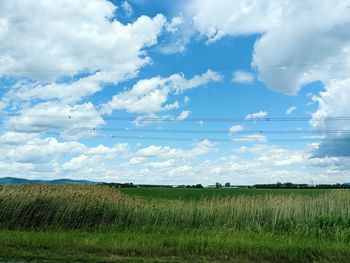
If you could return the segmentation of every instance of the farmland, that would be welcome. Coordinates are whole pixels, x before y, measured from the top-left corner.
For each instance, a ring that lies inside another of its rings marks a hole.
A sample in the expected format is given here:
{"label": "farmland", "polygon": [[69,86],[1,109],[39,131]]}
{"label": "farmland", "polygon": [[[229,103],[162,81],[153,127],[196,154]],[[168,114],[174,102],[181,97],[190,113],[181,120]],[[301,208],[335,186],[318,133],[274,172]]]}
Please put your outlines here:
{"label": "farmland", "polygon": [[226,198],[240,196],[240,195],[247,196],[276,195],[299,195],[316,196],[322,194],[324,194],[330,190],[323,189],[263,189],[241,188],[207,188],[203,189],[185,188],[124,188],[120,190],[121,192],[131,196],[153,199],[165,199],[192,200],[196,200],[208,198]]}
{"label": "farmland", "polygon": [[132,262],[176,262],[193,261],[206,262],[210,261],[265,262],[310,262],[314,261],[333,262],[347,262],[350,257],[350,192],[346,190],[307,190],[220,189],[118,189],[103,186],[74,186],[70,185],[46,186],[29,186],[0,186],[0,254],[3,260],[22,259],[26,260]]}

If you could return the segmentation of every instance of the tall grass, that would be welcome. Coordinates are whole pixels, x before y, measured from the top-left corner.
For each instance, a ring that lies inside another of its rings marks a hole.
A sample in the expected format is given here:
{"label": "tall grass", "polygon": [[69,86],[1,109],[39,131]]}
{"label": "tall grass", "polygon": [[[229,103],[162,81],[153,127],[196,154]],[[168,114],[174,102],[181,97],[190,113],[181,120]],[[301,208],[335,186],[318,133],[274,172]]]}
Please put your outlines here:
{"label": "tall grass", "polygon": [[127,196],[114,189],[103,186],[75,186],[71,185],[55,186],[25,185],[27,186],[10,186],[0,187],[0,227],[6,228],[39,229],[92,229],[109,230],[128,227],[136,227],[201,228],[227,228],[235,230],[255,230],[291,232],[299,231],[305,234],[322,235],[339,239],[350,242],[350,191],[344,190],[334,190],[318,196],[294,195],[281,195],[239,196],[223,198],[212,198],[186,201],[178,200],[148,200]]}

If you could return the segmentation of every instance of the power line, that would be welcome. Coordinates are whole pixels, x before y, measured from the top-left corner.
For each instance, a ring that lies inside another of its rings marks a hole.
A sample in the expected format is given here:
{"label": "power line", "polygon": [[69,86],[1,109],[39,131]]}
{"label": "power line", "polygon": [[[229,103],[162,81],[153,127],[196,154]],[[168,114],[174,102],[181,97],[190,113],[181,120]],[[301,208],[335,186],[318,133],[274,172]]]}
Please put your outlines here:
{"label": "power line", "polygon": [[[183,67],[175,68],[148,68],[134,69],[137,70],[141,70],[147,72],[175,71],[205,71],[209,69],[213,70],[222,71],[226,71],[245,68],[246,69],[254,69],[254,66],[247,64],[240,64],[242,65],[235,64],[237,65],[232,65],[225,67],[220,67],[212,66],[208,65],[207,67],[187,68]],[[110,69],[102,70],[94,70],[90,71],[85,69],[86,70],[64,70],[56,69],[58,70],[36,69],[16,69],[0,68],[0,72],[27,72],[50,73],[91,73],[91,74],[99,72],[120,72],[117,70]],[[270,69],[274,70],[276,69],[280,70],[284,70],[308,66],[323,66],[342,65],[349,64],[350,61],[339,61],[341,62],[317,63],[308,63],[286,64],[272,65],[258,66],[259,69]]]}
{"label": "power line", "polygon": [[[109,135],[105,137],[102,138],[121,139],[125,139],[145,141],[145,140],[158,141],[163,141],[192,142],[208,140],[208,141],[212,142],[239,143],[258,143],[277,142],[300,143],[313,142],[317,139],[267,139],[265,140],[257,138],[242,137],[238,137],[230,139],[214,138],[189,138],[167,137],[151,137],[129,136]],[[336,141],[342,142],[346,142],[349,140],[343,139],[336,139]]]}
{"label": "power line", "polygon": [[[137,136],[133,136],[110,134],[95,134],[90,137],[96,138],[113,139],[127,139],[143,141],[149,140],[156,141],[170,141],[193,142],[198,141],[209,140],[213,142],[219,142],[246,143],[244,142],[250,143],[277,142],[300,143],[312,142],[319,141],[325,138],[314,137],[316,138],[275,138],[269,139],[262,137],[237,136],[237,135],[226,138],[208,138],[178,137],[171,137]],[[119,128],[110,128],[109,131],[118,130],[122,132],[133,132],[137,129],[131,131],[129,130],[123,130]],[[337,138],[333,141],[345,142],[349,141],[345,138]],[[34,132],[36,131],[30,130],[14,130],[17,132]],[[174,130],[169,130],[170,133],[175,131],[186,132],[190,131]],[[338,132],[341,130],[328,130],[332,133]],[[148,133],[149,132],[158,130],[152,129],[147,129]],[[286,131],[270,131],[278,133]],[[90,129],[87,131],[96,131],[96,129]],[[81,129],[77,130],[67,130],[70,131],[81,131]],[[350,131],[345,131],[343,132],[350,133]],[[227,131],[225,135],[229,135]],[[52,131],[46,133],[53,133]],[[254,134],[257,135],[262,135],[260,134]]]}
{"label": "power line", "polygon": [[[201,121],[210,122],[296,122],[309,121],[312,119],[309,117],[256,117],[252,118],[242,117],[203,117],[191,117],[181,120],[183,122],[197,122]],[[50,119],[68,119],[72,120],[76,119],[85,120],[94,120],[99,119],[99,117],[95,117],[79,115],[73,115],[43,114],[24,114],[12,112],[1,112],[0,116],[7,117],[28,117]],[[175,117],[171,118],[167,117],[146,117],[138,118],[140,117],[117,116],[101,116],[104,120],[125,121],[160,122],[169,122],[178,121]],[[311,120],[318,121],[350,121],[350,116],[339,116],[337,117],[322,117],[314,118]]]}
{"label": "power line", "polygon": [[[30,131],[30,129],[24,130],[20,130],[21,126],[25,128],[54,129],[60,130],[79,131],[113,131],[129,133],[171,133],[188,134],[220,134],[233,135],[227,130],[214,130],[202,129],[198,130],[188,129],[162,129],[140,128],[128,128],[106,127],[77,127],[66,125],[44,124],[35,123],[28,125],[24,123],[15,123],[13,127],[8,127],[4,124],[0,125],[1,126],[8,130],[15,131],[24,131],[22,132]],[[244,130],[234,133],[237,134],[266,134],[275,135],[298,134],[349,134],[350,130],[345,130],[336,129],[332,130]]]}

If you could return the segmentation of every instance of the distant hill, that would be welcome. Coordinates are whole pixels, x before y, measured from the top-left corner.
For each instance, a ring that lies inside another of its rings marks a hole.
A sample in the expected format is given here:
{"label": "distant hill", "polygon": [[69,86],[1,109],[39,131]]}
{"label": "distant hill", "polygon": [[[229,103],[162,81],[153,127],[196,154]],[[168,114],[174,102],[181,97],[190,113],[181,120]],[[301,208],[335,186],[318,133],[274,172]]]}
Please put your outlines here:
{"label": "distant hill", "polygon": [[45,180],[32,180],[20,178],[8,177],[3,177],[5,178],[0,178],[0,185],[10,185],[29,184],[52,184],[56,185],[63,184],[75,184],[79,185],[92,184],[96,184],[96,182],[89,181],[85,180],[77,180],[65,179]]}

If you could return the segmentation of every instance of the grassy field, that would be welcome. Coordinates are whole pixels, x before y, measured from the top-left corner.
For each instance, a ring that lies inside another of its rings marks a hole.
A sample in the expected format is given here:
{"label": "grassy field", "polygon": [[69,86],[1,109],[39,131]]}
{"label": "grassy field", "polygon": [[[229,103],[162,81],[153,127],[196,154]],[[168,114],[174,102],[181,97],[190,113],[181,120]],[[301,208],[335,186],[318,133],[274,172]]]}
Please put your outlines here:
{"label": "grassy field", "polygon": [[267,195],[301,195],[316,196],[322,194],[324,194],[330,190],[323,189],[263,189],[241,188],[206,188],[202,189],[190,188],[124,188],[119,191],[128,195],[151,199],[155,198],[162,199],[169,199],[192,200],[197,200],[205,198],[225,198],[238,196],[242,195],[246,196]]}
{"label": "grassy field", "polygon": [[306,262],[350,262],[350,190],[266,190],[244,189],[126,189],[118,190],[102,186],[66,186],[32,186],[0,187],[0,253],[2,260],[19,259],[42,261],[47,260],[57,261],[150,262],[211,262],[215,261],[222,262]]}

